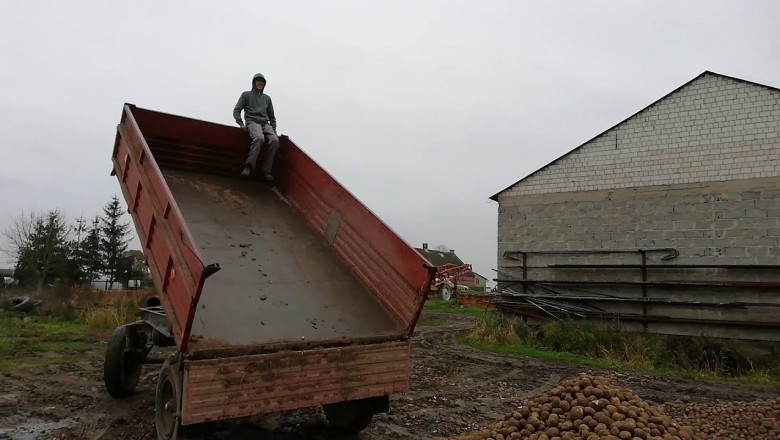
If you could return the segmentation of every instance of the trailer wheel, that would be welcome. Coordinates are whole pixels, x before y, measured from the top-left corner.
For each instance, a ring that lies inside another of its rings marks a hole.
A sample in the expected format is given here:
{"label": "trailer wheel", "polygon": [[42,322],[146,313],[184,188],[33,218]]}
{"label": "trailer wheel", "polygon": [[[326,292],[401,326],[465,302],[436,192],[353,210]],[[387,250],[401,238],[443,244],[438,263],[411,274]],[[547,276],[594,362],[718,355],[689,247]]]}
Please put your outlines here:
{"label": "trailer wheel", "polygon": [[452,292],[448,285],[442,284],[439,288],[440,295],[441,299],[445,301],[449,301],[452,297]]}
{"label": "trailer wheel", "polygon": [[181,416],[181,402],[182,392],[180,372],[169,363],[165,361],[158,377],[155,401],[155,421],[157,436],[158,440],[176,440],[183,436],[183,428],[180,422]]}
{"label": "trailer wheel", "polygon": [[366,428],[370,423],[374,415],[373,411],[362,408],[358,402],[350,401],[325,405],[323,407],[324,413],[331,427],[344,433],[355,434]]}
{"label": "trailer wheel", "polygon": [[127,351],[129,333],[127,325],[122,325],[114,331],[108,342],[105,356],[103,369],[104,383],[106,389],[111,396],[117,398],[122,398],[133,394],[140,378],[142,366],[141,360],[135,353]]}

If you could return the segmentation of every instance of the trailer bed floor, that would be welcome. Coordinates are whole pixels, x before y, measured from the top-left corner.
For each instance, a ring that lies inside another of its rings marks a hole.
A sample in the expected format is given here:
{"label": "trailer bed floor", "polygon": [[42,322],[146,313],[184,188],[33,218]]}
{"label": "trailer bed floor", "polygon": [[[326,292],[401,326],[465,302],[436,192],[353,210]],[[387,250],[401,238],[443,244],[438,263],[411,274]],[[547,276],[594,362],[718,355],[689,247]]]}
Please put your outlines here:
{"label": "trailer bed floor", "polygon": [[291,206],[269,186],[255,181],[170,170],[162,170],[168,185],[206,263],[217,263],[222,268],[206,280],[198,305],[193,324],[189,351],[235,346],[254,345],[305,340],[310,341],[376,336],[403,332],[402,328],[344,265],[337,255]]}

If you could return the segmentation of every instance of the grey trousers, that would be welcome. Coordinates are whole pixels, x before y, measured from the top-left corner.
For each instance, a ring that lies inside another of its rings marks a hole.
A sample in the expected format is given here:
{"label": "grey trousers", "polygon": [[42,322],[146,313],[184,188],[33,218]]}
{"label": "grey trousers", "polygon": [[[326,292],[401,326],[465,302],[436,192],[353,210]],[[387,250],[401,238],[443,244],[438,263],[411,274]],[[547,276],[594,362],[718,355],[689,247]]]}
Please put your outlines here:
{"label": "grey trousers", "polygon": [[267,148],[263,157],[260,167],[261,172],[266,173],[270,173],[273,165],[274,157],[279,147],[279,141],[277,136],[270,124],[261,124],[253,122],[247,122],[246,127],[251,139],[250,150],[246,163],[254,169],[264,141],[267,140]]}

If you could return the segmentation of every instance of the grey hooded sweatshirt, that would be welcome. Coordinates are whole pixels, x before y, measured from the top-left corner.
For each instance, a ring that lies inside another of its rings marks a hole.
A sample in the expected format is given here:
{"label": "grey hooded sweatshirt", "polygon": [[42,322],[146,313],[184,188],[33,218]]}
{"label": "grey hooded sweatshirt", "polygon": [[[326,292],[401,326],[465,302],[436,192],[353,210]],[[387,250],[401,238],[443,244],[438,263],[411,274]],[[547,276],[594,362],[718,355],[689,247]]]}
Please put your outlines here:
{"label": "grey hooded sweatshirt", "polygon": [[251,122],[263,124],[270,124],[276,131],[276,120],[272,103],[270,96],[256,90],[254,83],[256,79],[262,79],[267,85],[267,82],[262,74],[259,73],[253,76],[251,90],[242,92],[234,109],[233,114],[235,120],[239,125],[243,126],[244,124],[241,118],[241,111],[244,110],[244,118],[247,123]]}

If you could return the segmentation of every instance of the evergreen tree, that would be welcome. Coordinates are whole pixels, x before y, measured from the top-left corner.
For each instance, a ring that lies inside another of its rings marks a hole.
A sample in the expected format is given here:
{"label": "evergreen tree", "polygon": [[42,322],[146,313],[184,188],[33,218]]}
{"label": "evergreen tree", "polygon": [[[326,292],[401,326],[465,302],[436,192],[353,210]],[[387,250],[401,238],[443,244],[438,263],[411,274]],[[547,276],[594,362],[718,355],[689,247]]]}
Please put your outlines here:
{"label": "evergreen tree", "polygon": [[130,279],[140,281],[144,285],[151,285],[151,277],[149,269],[146,262],[146,259],[142,251],[133,249],[126,252],[122,267],[122,270],[118,280],[127,286]]}
{"label": "evergreen tree", "polygon": [[119,198],[115,195],[110,202],[108,202],[104,208],[104,214],[101,220],[100,252],[102,263],[102,270],[108,279],[110,289],[117,280],[123,266],[126,262],[125,252],[127,251],[128,243],[129,223],[121,223],[120,219],[124,212],[120,204]]}
{"label": "evergreen tree", "polygon": [[75,219],[75,224],[72,228],[75,237],[68,242],[68,277],[72,284],[79,285],[87,281],[87,275],[85,269],[86,264],[85,259],[85,255],[83,249],[83,242],[88,229],[88,220],[82,216]]}
{"label": "evergreen tree", "polygon": [[100,216],[96,216],[92,221],[88,228],[80,246],[81,254],[82,271],[86,280],[91,281],[97,278],[102,271],[103,267],[102,261],[101,224]]}

